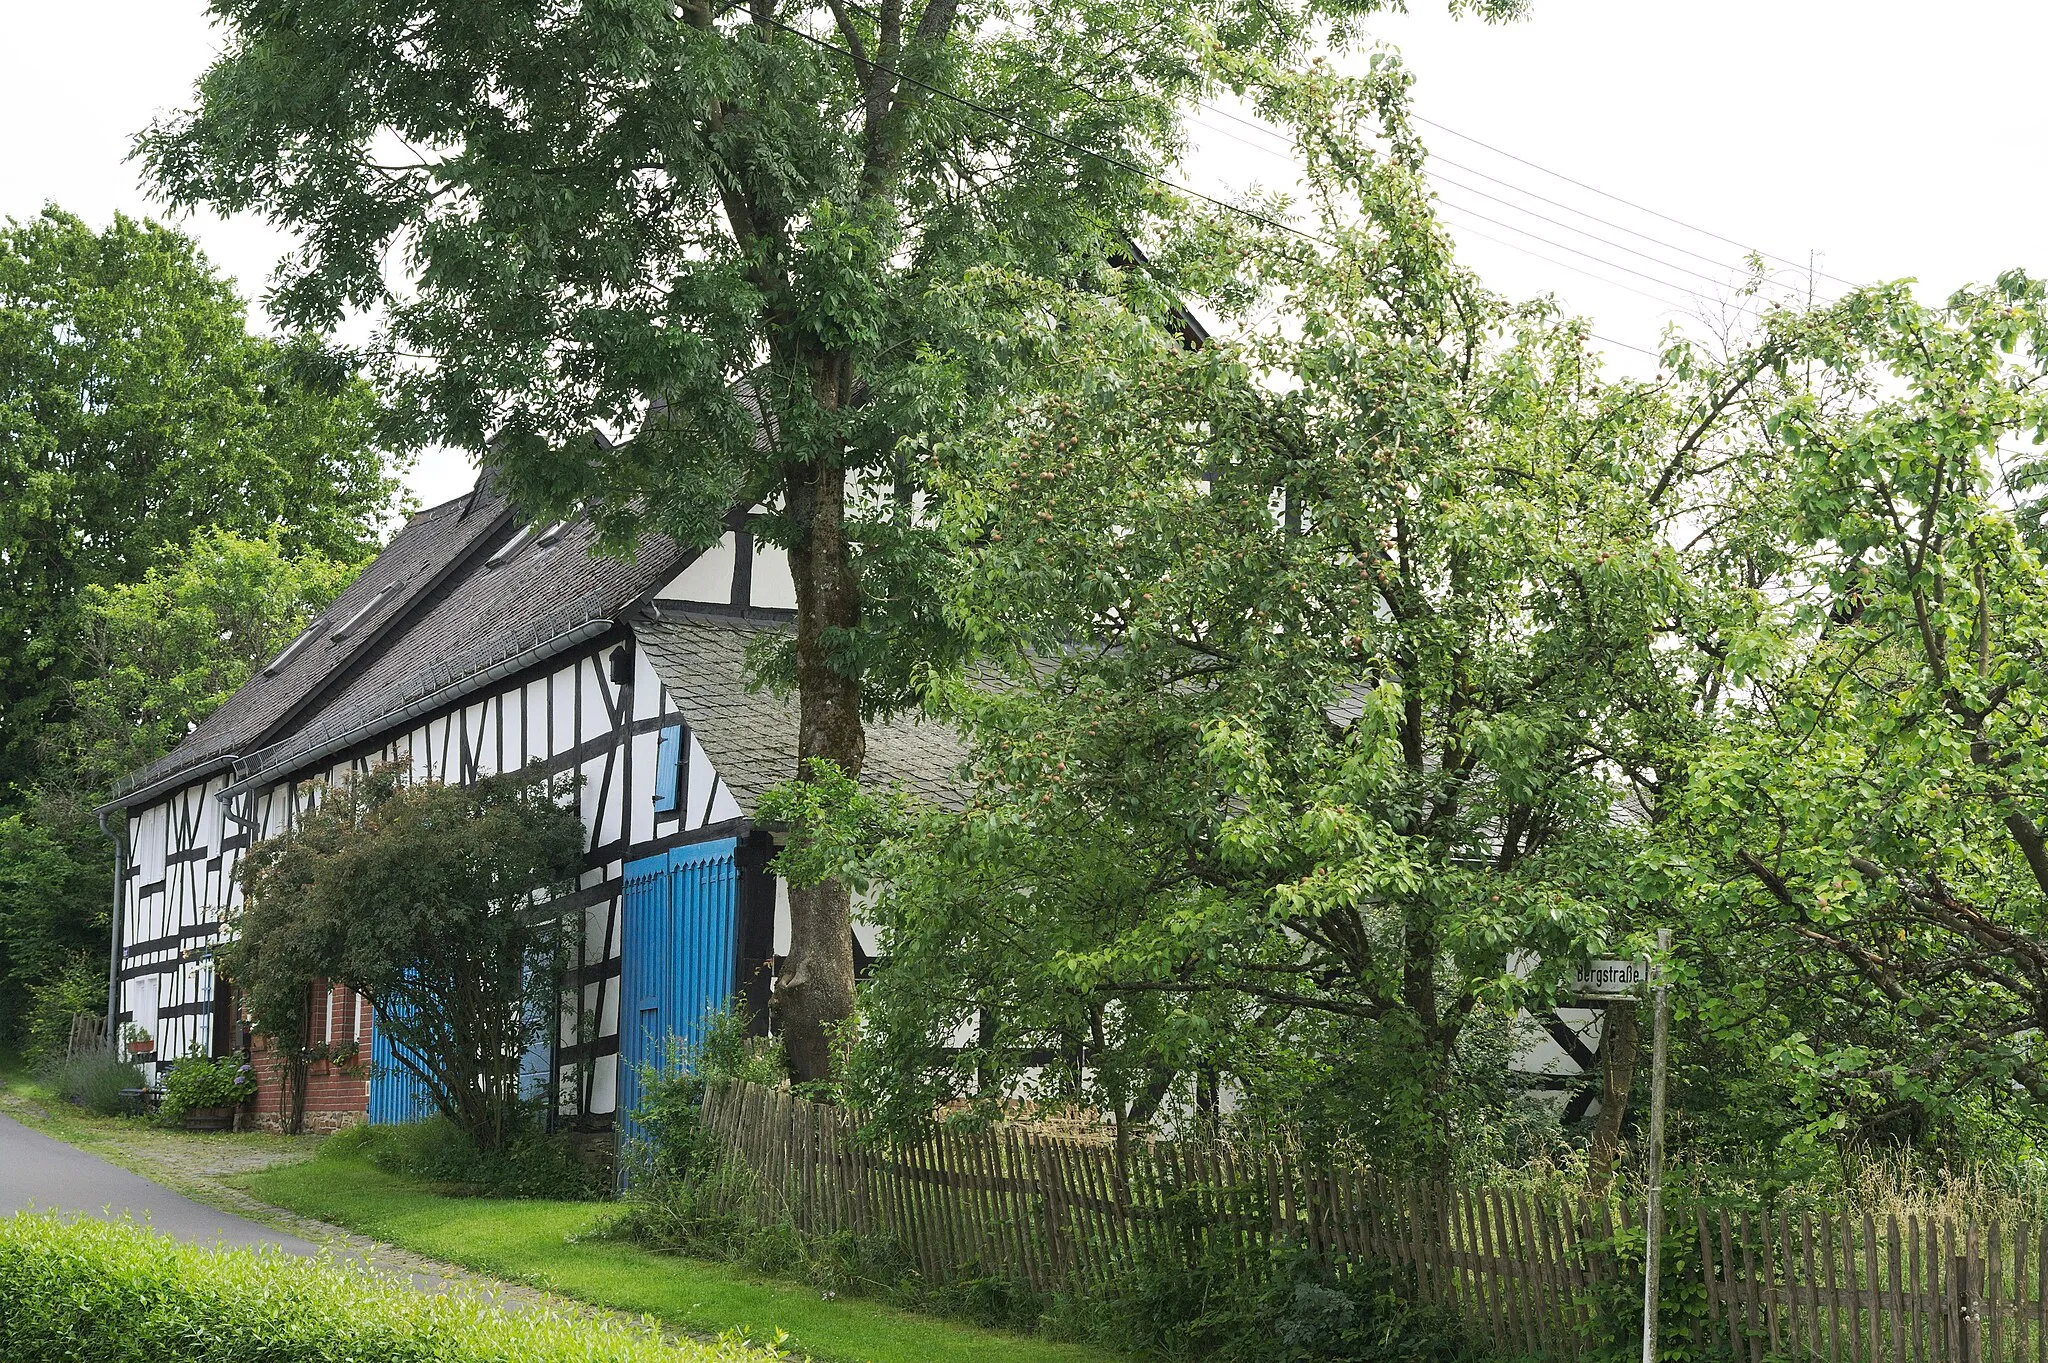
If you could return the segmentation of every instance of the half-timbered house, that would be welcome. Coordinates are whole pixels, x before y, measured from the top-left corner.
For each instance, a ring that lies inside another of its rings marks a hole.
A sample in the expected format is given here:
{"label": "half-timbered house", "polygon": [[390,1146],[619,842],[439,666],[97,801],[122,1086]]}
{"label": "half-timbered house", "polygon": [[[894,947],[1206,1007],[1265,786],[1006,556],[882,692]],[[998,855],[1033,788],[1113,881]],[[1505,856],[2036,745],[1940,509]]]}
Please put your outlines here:
{"label": "half-timbered house", "polygon": [[[109,807],[127,815],[118,865],[109,1012],[160,1067],[194,1050],[223,1055],[249,1042],[210,961],[238,906],[237,861],[254,843],[288,828],[324,786],[384,762],[403,763],[417,778],[461,782],[538,763],[550,773],[576,773],[588,840],[584,871],[561,911],[581,917],[580,949],[550,1046],[530,1059],[532,1082],[557,1126],[604,1130],[633,1105],[636,1068],[736,995],[763,1026],[776,957],[787,947],[787,896],[767,868],[775,836],[753,819],[760,794],[795,773],[795,704],[747,685],[746,648],[763,631],[788,628],[796,601],[782,552],[756,543],[745,514],[734,514],[722,542],[696,554],[650,536],[630,562],[598,555],[584,523],[528,524],[483,479],[470,495],[414,514],[358,580],[171,754],[123,782]],[[319,1041],[360,1042],[370,1067],[317,1077],[308,1088],[308,1124],[403,1120],[421,1109],[361,1002],[337,990],[314,1014]],[[908,720],[870,727],[869,772],[944,799],[962,754],[949,731]],[[257,1103],[265,1125],[279,1116],[274,1088]],[[857,927],[856,952],[870,955],[877,944]]]}

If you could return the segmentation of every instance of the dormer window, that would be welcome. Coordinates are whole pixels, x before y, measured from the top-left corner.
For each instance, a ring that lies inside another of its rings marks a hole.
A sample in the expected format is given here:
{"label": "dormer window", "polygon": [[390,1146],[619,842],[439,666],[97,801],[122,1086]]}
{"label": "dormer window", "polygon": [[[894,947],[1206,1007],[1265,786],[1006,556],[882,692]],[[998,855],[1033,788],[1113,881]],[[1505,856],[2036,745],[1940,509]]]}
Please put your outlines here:
{"label": "dormer window", "polygon": [[392,583],[381,588],[363,605],[355,611],[338,627],[332,633],[330,642],[339,642],[345,639],[392,595],[398,584]]}
{"label": "dormer window", "polygon": [[534,527],[529,524],[524,526],[502,546],[490,556],[486,565],[489,569],[499,567],[514,557],[533,535]]}

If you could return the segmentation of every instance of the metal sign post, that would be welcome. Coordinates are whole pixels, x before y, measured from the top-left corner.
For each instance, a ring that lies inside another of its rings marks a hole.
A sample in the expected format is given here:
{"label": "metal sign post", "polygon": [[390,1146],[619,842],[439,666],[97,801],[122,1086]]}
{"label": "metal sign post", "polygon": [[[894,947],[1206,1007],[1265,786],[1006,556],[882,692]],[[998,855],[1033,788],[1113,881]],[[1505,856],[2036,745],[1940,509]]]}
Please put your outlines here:
{"label": "metal sign post", "polygon": [[1659,929],[1657,935],[1659,959],[1653,964],[1651,978],[1654,1010],[1651,1103],[1649,1130],[1647,1212],[1642,1355],[1643,1363],[1653,1363],[1657,1360],[1661,1237],[1663,1229],[1662,1185],[1664,1160],[1664,1132],[1669,1011],[1668,989],[1663,958],[1668,955],[1672,937],[1671,929]]}

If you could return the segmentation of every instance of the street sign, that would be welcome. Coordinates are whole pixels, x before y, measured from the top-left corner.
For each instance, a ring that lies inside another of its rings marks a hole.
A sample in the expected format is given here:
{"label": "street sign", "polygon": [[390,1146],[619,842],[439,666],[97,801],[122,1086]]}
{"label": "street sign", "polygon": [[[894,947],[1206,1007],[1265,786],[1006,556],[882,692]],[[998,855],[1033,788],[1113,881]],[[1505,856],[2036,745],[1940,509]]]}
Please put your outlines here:
{"label": "street sign", "polygon": [[1576,970],[1572,984],[1573,991],[1581,995],[1610,996],[1634,994],[1649,981],[1648,963],[1644,958],[1627,959],[1596,958]]}

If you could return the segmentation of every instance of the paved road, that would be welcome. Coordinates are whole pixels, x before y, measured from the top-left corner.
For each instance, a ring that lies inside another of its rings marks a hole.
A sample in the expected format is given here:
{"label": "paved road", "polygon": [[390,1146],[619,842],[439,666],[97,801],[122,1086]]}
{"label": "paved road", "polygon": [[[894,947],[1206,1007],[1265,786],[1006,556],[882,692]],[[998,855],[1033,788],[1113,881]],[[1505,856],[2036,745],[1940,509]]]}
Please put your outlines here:
{"label": "paved road", "polygon": [[220,1243],[240,1247],[274,1245],[294,1254],[315,1255],[321,1251],[313,1243],[196,1202],[93,1155],[53,1139],[0,1114],[0,1215],[31,1209],[119,1220],[125,1215],[177,1239],[195,1243]]}

